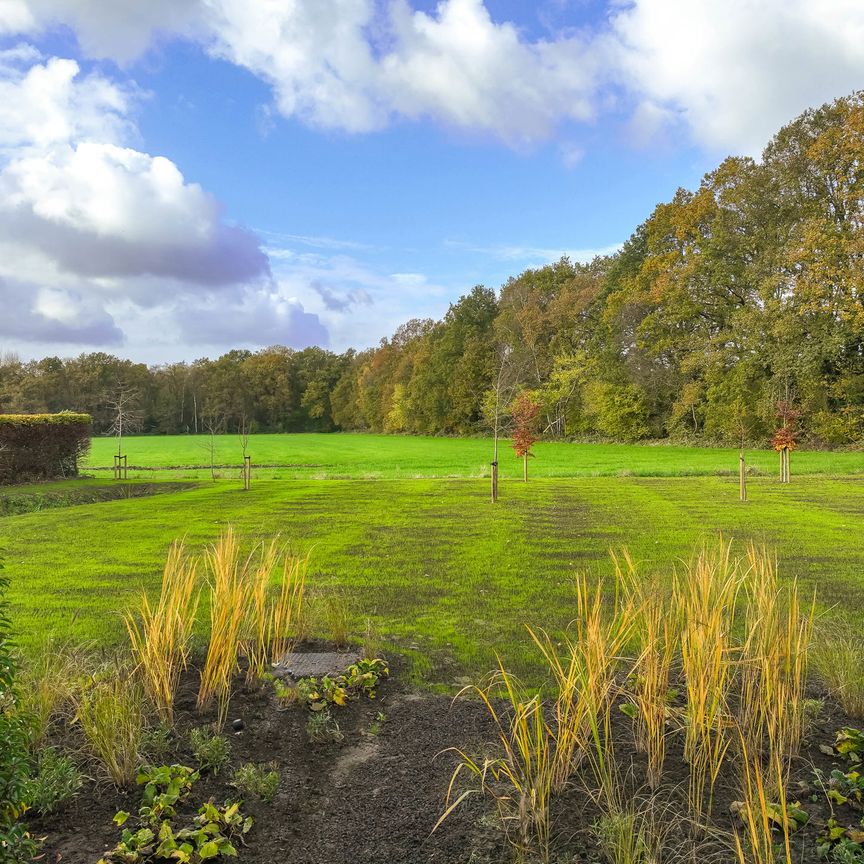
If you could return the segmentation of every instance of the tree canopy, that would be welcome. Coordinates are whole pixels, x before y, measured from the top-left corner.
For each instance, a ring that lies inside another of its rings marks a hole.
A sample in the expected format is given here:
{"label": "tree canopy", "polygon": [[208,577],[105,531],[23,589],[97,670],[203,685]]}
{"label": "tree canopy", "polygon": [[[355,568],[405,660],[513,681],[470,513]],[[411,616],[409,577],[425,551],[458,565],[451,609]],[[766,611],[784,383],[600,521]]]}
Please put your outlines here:
{"label": "tree canopy", "polygon": [[51,357],[25,363],[8,358],[0,362],[0,410],[22,412],[82,411],[91,415],[97,433],[110,426],[110,393],[121,384],[138,392],[145,432],[202,432],[203,417],[218,417],[228,430],[245,424],[259,431],[365,430],[433,434],[469,434],[485,429],[486,406],[505,350],[520,389],[529,389],[540,406],[540,427],[546,435],[636,440],[647,437],[704,440],[768,440],[775,428],[778,403],[795,406],[799,436],[828,444],[856,443],[864,440],[864,94],[858,93],[805,113],[777,133],[759,160],[728,157],[693,190],[679,189],[672,200],[658,205],[617,254],[582,264],[565,259],[511,278],[497,292],[478,285],[452,305],[440,321],[412,319],[374,349],[338,354],[316,347],[297,351],[278,346],[255,351],[233,350],[216,359],[149,367],[97,352],[66,360]]}

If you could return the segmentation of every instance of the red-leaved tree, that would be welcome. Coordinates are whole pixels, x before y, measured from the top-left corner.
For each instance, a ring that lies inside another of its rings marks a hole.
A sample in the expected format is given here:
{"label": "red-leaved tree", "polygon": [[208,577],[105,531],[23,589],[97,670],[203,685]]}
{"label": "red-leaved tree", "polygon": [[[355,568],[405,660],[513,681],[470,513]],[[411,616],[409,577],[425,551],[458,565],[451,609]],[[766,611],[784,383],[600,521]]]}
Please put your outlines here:
{"label": "red-leaved tree", "polygon": [[540,411],[540,406],[529,391],[522,391],[513,402],[511,409],[511,414],[513,425],[513,433],[512,437],[513,447],[517,457],[522,457],[524,461],[524,479],[527,483],[528,475],[528,458],[532,456],[531,447],[537,441],[536,428],[536,421]]}

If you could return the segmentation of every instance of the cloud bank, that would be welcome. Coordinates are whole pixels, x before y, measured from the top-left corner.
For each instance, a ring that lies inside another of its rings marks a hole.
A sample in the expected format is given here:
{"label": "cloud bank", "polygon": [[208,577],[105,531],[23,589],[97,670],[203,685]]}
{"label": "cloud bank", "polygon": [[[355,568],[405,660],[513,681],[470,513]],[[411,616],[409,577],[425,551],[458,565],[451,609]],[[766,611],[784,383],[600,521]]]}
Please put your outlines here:
{"label": "cloud bank", "polygon": [[513,23],[493,19],[483,0],[441,0],[430,13],[413,9],[406,0],[261,0],[252,4],[243,0],[113,0],[109,5],[86,0],[6,0],[0,13],[0,33],[32,35],[61,24],[73,28],[86,55],[128,63],[158,42],[179,37],[197,40],[211,54],[246,69],[270,84],[278,112],[313,126],[359,133],[381,129],[398,120],[428,118],[450,127],[491,134],[517,146],[546,138],[563,124],[585,122],[610,111],[628,113],[641,135],[661,125],[685,131],[696,143],[726,151],[757,153],[777,127],[804,109],[860,87],[864,74],[864,5],[856,0],[657,0],[614,0],[599,19],[577,28],[554,28],[546,38],[531,38]]}

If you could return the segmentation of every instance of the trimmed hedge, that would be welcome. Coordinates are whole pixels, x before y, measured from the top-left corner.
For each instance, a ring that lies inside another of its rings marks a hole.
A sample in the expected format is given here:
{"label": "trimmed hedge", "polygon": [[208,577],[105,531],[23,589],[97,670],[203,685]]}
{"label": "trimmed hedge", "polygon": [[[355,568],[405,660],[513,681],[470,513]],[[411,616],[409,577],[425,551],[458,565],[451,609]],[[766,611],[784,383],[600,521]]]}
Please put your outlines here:
{"label": "trimmed hedge", "polygon": [[75,476],[78,472],[78,461],[90,448],[91,415],[66,412],[55,414],[0,415],[0,485],[34,480],[51,479]]}

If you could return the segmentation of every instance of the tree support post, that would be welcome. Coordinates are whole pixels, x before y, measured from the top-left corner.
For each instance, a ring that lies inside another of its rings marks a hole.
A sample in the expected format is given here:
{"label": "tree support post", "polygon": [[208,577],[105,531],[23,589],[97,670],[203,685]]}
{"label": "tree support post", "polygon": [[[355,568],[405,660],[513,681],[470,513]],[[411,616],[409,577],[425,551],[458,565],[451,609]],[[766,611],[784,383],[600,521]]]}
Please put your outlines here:
{"label": "tree support post", "polygon": [[491,463],[491,502],[496,504],[498,496],[498,462],[496,460]]}
{"label": "tree support post", "polygon": [[251,487],[251,456],[247,455],[244,458],[243,476],[244,486],[244,491],[249,491]]}
{"label": "tree support post", "polygon": [[743,451],[739,453],[739,495],[742,502],[747,502],[746,476],[745,457]]}

